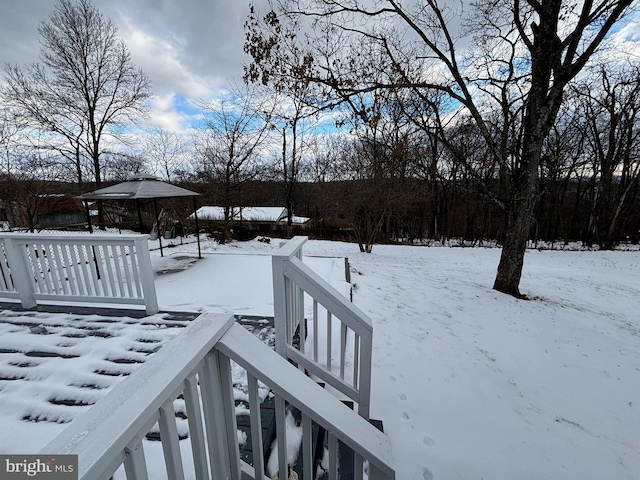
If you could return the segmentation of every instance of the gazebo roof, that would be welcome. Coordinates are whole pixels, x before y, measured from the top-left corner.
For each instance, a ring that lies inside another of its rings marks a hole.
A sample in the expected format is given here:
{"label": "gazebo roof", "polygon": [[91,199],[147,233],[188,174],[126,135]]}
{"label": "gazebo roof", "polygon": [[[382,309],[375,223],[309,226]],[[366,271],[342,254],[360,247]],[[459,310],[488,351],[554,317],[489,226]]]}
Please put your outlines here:
{"label": "gazebo roof", "polygon": [[147,199],[177,197],[188,197],[199,196],[200,194],[162,181],[152,176],[141,176],[132,177],[132,178],[124,182],[97,190],[80,195],[79,198],[83,200],[116,200],[139,199]]}

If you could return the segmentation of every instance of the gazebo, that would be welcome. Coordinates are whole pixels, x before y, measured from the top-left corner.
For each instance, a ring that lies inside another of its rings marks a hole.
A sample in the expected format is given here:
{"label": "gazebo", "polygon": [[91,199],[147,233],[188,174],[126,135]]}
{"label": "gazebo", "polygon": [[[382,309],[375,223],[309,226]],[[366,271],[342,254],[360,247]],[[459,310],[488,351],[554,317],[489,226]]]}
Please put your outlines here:
{"label": "gazebo", "polygon": [[[194,212],[197,211],[196,198],[201,194],[162,181],[153,176],[145,175],[138,175],[124,182],[83,194],[78,197],[84,202],[87,213],[87,218],[90,231],[92,231],[88,203],[88,201],[112,201],[135,200],[136,204],[139,226],[142,228],[141,200],[153,200],[154,210],[157,225],[159,226],[157,203],[157,198],[192,197]],[[198,258],[202,258],[199,234],[198,218],[196,213],[195,218],[195,225],[197,237],[198,251]],[[163,256],[162,237],[158,235],[161,256]]]}

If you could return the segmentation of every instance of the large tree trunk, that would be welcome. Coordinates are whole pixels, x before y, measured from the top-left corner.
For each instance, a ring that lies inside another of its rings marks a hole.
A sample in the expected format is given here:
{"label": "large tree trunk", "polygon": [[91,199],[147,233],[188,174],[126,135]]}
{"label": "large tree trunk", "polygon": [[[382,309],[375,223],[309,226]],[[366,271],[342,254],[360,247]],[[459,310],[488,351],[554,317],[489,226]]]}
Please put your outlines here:
{"label": "large tree trunk", "polygon": [[493,288],[498,291],[520,298],[522,297],[519,287],[524,262],[524,258],[536,201],[535,187],[537,183],[535,177],[530,179],[520,190],[520,194],[510,204],[507,211],[507,223],[505,239]]}
{"label": "large tree trunk", "polygon": [[539,168],[543,143],[555,120],[562,101],[562,94],[565,83],[556,79],[552,82],[552,71],[558,68],[561,63],[562,45],[556,33],[561,1],[553,0],[543,6],[544,11],[540,16],[540,26],[533,24],[534,41],[531,47],[531,86],[527,100],[523,128],[521,157],[517,162],[511,176],[511,188],[507,213],[507,224],[503,249],[494,284],[494,289],[513,296],[521,297],[519,286],[530,227],[534,217],[535,207],[538,198]]}

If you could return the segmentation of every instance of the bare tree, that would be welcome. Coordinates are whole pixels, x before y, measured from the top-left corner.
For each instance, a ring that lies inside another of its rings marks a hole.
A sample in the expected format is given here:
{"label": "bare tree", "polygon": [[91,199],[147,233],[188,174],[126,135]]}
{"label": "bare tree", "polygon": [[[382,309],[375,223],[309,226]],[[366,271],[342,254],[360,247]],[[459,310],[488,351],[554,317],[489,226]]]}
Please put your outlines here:
{"label": "bare tree", "polygon": [[30,142],[26,141],[25,134],[11,116],[1,115],[0,120],[0,205],[10,224],[26,227],[30,232],[34,232],[37,225],[39,214],[47,213],[42,209],[41,198],[50,192],[52,184],[59,179],[58,175],[60,171],[57,159],[48,152],[41,152],[31,146]]}
{"label": "bare tree", "polygon": [[186,162],[185,155],[188,150],[188,142],[184,135],[178,132],[173,132],[159,128],[151,130],[145,140],[145,154],[153,161],[150,167],[166,181],[171,182],[176,171],[184,171]]}
{"label": "bare tree", "polygon": [[[405,89],[420,97],[432,90],[443,92],[476,123],[505,181],[505,199],[495,198],[505,212],[506,222],[505,238],[494,284],[496,290],[518,297],[525,251],[538,195],[539,169],[544,142],[555,122],[567,86],[587,64],[617,22],[629,9],[634,0],[569,1],[557,0],[499,0],[492,2],[470,2],[469,30],[456,33],[458,12],[433,0],[408,4],[391,0],[370,3],[358,0],[282,0],[258,23],[250,21],[247,40],[253,61],[248,69],[254,79],[269,83],[274,75],[297,74],[323,87],[325,106],[348,103],[354,95],[381,89]],[[304,62],[286,70],[280,66],[291,57],[278,55],[277,44],[297,39]],[[498,112],[503,131],[496,137],[490,125]],[[513,118],[522,118],[516,142],[512,136]],[[470,42],[479,48],[465,52],[461,45]],[[310,28],[299,28],[304,21]]]}
{"label": "bare tree", "polygon": [[146,102],[150,97],[150,82],[147,76],[133,64],[127,46],[118,38],[116,26],[87,0],[80,0],[76,3],[66,0],[58,0],[48,20],[42,23],[38,29],[41,39],[41,62],[24,68],[16,65],[6,65],[6,85],[2,91],[3,98],[33,126],[53,135],[47,145],[73,161],[78,184],[85,180],[83,161],[88,159],[93,182],[100,188],[102,180],[102,155],[106,140],[119,137],[121,126],[138,121],[148,111]]}
{"label": "bare tree", "polygon": [[229,237],[229,229],[233,216],[233,207],[238,205],[238,193],[244,183],[258,175],[261,166],[260,155],[272,127],[270,120],[274,104],[266,99],[256,88],[249,87],[245,89],[238,88],[217,102],[201,100],[197,105],[204,111],[206,127],[197,142],[198,157],[196,170],[202,178],[210,182],[215,182],[221,186],[218,198],[224,211],[224,224],[223,241]]}
{"label": "bare tree", "polygon": [[602,66],[595,75],[590,76],[578,85],[574,90],[581,100],[577,110],[583,119],[586,130],[586,140],[585,144],[587,156],[592,160],[591,166],[594,186],[592,194],[589,231],[596,240],[601,248],[610,249],[615,245],[621,221],[624,211],[629,205],[630,192],[637,188],[640,177],[640,164],[637,159],[640,152],[640,68],[634,66],[612,69]]}

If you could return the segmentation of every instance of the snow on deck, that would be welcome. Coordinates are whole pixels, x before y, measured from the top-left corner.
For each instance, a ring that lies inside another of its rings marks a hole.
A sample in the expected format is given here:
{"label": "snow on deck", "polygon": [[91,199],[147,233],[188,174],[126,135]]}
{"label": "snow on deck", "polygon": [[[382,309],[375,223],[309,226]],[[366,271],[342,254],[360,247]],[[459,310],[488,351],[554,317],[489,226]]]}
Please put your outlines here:
{"label": "snow on deck", "polygon": [[[144,317],[143,312],[135,317],[36,312],[19,312],[5,309],[0,311],[0,425],[3,431],[12,433],[0,435],[0,453],[35,453],[66,427],[73,419],[99,400],[116,384],[123,380],[168,341],[180,332],[187,322],[167,313]],[[273,315],[273,302],[270,254],[278,248],[274,245],[253,254],[215,253],[215,244],[208,245],[210,249],[201,261],[196,258],[194,244],[185,244],[180,251],[168,249],[169,255],[160,258],[159,252],[152,252],[152,261],[156,275],[155,281],[160,308],[164,311],[217,312],[269,317]],[[344,258],[308,258],[307,262],[318,274],[344,291]],[[177,418],[179,432],[186,431],[186,421]],[[243,374],[234,370],[234,378]],[[176,404],[177,412],[184,408]],[[260,331],[254,333],[261,339]]]}

